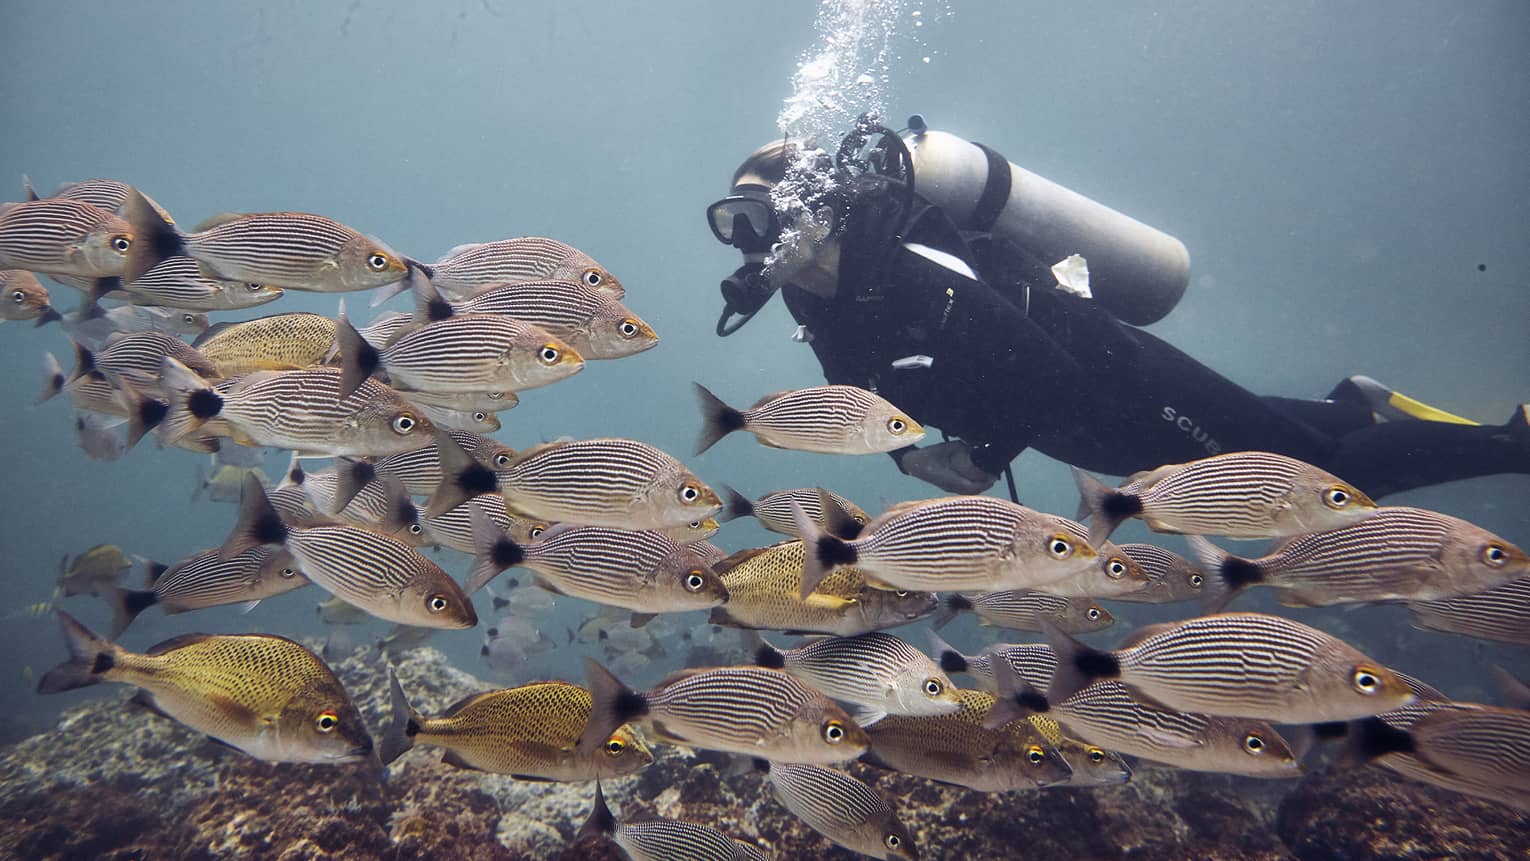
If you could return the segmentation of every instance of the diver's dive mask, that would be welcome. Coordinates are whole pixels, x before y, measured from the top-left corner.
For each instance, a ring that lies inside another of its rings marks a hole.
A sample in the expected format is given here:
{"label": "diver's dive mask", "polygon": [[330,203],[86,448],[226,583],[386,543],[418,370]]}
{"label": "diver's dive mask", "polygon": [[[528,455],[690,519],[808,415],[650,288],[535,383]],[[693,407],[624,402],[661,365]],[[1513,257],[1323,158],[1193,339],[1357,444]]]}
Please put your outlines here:
{"label": "diver's dive mask", "polygon": [[710,205],[707,210],[708,223],[715,237],[722,243],[736,248],[746,254],[767,252],[779,237],[780,227],[769,192],[763,190],[757,191],[751,189],[733,193]]}

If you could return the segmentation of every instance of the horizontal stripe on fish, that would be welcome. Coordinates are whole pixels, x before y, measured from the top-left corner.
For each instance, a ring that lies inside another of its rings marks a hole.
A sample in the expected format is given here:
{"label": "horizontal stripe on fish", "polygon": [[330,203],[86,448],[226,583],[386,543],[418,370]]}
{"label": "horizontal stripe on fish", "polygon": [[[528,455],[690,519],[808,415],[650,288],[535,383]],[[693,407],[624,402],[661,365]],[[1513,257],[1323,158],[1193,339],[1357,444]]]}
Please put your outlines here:
{"label": "horizontal stripe on fish", "polygon": [[134,244],[134,232],[128,223],[110,211],[81,201],[65,199],[46,199],[30,202],[0,204],[0,269],[22,269],[41,274],[101,278],[123,276],[128,255]]}
{"label": "horizontal stripe on fish", "polygon": [[573,281],[534,281],[493,286],[446,309],[456,314],[491,314],[509,316],[538,326],[566,342],[587,359],[614,359],[634,354],[657,345],[658,337],[647,323],[609,294]]}
{"label": "horizontal stripe on fish", "polygon": [[945,673],[920,651],[896,636],[879,632],[849,637],[833,637],[816,640],[794,649],[778,649],[762,641],[754,661],[764,666],[786,670],[836,700],[857,704],[870,711],[862,716],[873,721],[886,714],[939,714],[953,712],[958,706],[955,687]]}
{"label": "horizontal stripe on fish", "polygon": [[842,771],[810,764],[766,763],[769,779],[778,796],[791,812],[825,837],[856,852],[877,858],[917,858],[917,850],[913,836],[884,798],[862,782]]}
{"label": "horizontal stripe on fish", "polygon": [[288,552],[270,547],[255,547],[231,557],[224,557],[219,548],[204,550],[174,564],[152,579],[147,589],[139,590],[117,588],[107,599],[114,612],[114,637],[119,635],[139,613],[151,606],[159,606],[167,615],[210,607],[260,601],[308,585],[308,581]]}
{"label": "horizontal stripe on fish", "polygon": [[747,410],[733,409],[699,383],[693,384],[703,414],[703,428],[695,448],[697,454],[704,452],[724,436],[739,429],[753,433],[761,443],[772,447],[835,454],[870,454],[890,451],[920,442],[925,433],[922,426],[875,393],[854,386],[826,385],[769,394]]}
{"label": "horizontal stripe on fish", "polygon": [[1408,602],[1412,623],[1419,628],[1461,634],[1476,638],[1530,646],[1530,576],[1480,593],[1433,601]]}
{"label": "horizontal stripe on fish", "polygon": [[1168,603],[1199,598],[1203,593],[1205,578],[1203,572],[1191,561],[1178,554],[1152,544],[1129,543],[1118,545],[1120,550],[1135,561],[1148,577],[1149,584],[1139,591],[1112,596],[1111,600],[1140,603]]}
{"label": "horizontal stripe on fish", "polygon": [[582,370],[583,360],[576,350],[539,327],[513,318],[486,314],[453,316],[406,332],[381,350],[373,349],[345,319],[340,320],[338,337],[348,385],[365,378],[378,369],[385,370],[396,387],[437,393],[517,391],[549,385]]}
{"label": "horizontal stripe on fish", "polygon": [[1041,632],[1043,620],[1068,633],[1088,633],[1110,627],[1116,621],[1109,611],[1090,598],[1067,597],[1029,590],[1008,590],[969,597],[958,594],[949,595],[944,600],[944,610],[934,625],[937,629],[950,622],[960,612],[969,611],[978,615],[981,625],[1002,627],[1014,630]]}
{"label": "horizontal stripe on fish", "polygon": [[624,296],[624,288],[608,271],[578,249],[557,240],[544,237],[517,237],[493,242],[458,245],[430,267],[432,282],[450,298],[460,301],[489,285],[544,280],[574,281],[609,294],[618,299]]}
{"label": "horizontal stripe on fish", "polygon": [[[847,539],[857,537],[861,527],[870,522],[871,518],[864,510],[843,496],[821,488],[799,488],[772,492],[752,501],[730,487],[722,486],[727,502],[718,519],[724,522],[741,517],[754,516],[768,530],[793,537],[798,537],[791,506],[796,505],[826,532]],[[844,523],[841,512],[854,522],[856,528],[850,532],[848,523]],[[832,501],[841,511],[833,511],[833,506],[825,505],[825,499]],[[843,522],[844,530],[835,527]]]}

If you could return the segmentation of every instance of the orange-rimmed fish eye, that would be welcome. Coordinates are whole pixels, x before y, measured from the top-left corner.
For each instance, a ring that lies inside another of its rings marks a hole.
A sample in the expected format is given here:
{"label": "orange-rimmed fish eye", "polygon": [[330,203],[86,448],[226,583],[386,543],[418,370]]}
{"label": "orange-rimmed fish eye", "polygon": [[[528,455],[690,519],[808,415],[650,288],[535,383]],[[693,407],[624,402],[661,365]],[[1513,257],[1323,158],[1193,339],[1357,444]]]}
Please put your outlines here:
{"label": "orange-rimmed fish eye", "polygon": [[1105,752],[1099,748],[1092,747],[1088,749],[1087,754],[1091,762],[1098,764],[1103,762],[1105,759]]}
{"label": "orange-rimmed fish eye", "polygon": [[1061,534],[1055,534],[1047,540],[1047,551],[1056,559],[1061,560],[1070,557],[1074,551],[1074,545],[1071,539]]}
{"label": "orange-rimmed fish eye", "polygon": [[440,613],[445,611],[449,605],[448,599],[443,594],[435,594],[430,597],[427,602],[427,609],[432,613]]}
{"label": "orange-rimmed fish eye", "polygon": [[706,581],[701,570],[697,569],[692,569],[687,575],[684,581],[684,586],[687,591],[693,593],[697,592],[704,586]]}
{"label": "orange-rimmed fish eye", "polygon": [[901,417],[896,416],[888,420],[887,424],[887,428],[893,435],[900,435],[904,433],[908,430],[908,424],[906,420]]}
{"label": "orange-rimmed fish eye", "polygon": [[630,339],[638,334],[639,329],[635,322],[630,319],[623,319],[618,326],[618,333],[624,338]]}
{"label": "orange-rimmed fish eye", "polygon": [[415,417],[408,413],[404,413],[396,416],[393,420],[391,426],[393,431],[401,435],[410,433],[416,428],[418,423]]}
{"label": "orange-rimmed fish eye", "polygon": [[508,465],[511,459],[509,455],[504,453],[499,453],[494,456],[493,461],[496,467],[504,467]]}
{"label": "orange-rimmed fish eye", "polygon": [[1365,695],[1372,695],[1380,691],[1381,680],[1376,670],[1363,666],[1356,668],[1352,676],[1352,683],[1356,690]]}
{"label": "orange-rimmed fish eye", "polygon": [[587,287],[594,288],[598,288],[603,283],[604,279],[598,269],[586,269],[582,276],[582,281]]}
{"label": "orange-rimmed fish eye", "polygon": [[940,679],[934,678],[925,679],[924,686],[924,691],[927,695],[932,697],[941,695],[946,688]]}
{"label": "orange-rimmed fish eye", "polygon": [[1334,485],[1326,489],[1323,495],[1323,502],[1329,507],[1336,510],[1346,508],[1353,500],[1354,494],[1349,488],[1343,485]]}
{"label": "orange-rimmed fish eye", "polygon": [[555,346],[550,344],[544,344],[538,352],[538,358],[544,365],[553,365],[557,363],[562,356],[562,351]]}
{"label": "orange-rimmed fish eye", "polygon": [[119,234],[112,237],[110,244],[112,249],[120,253],[125,253],[130,249],[132,240],[129,236]]}
{"label": "orange-rimmed fish eye", "polygon": [[315,721],[315,726],[318,731],[322,733],[329,733],[335,730],[338,725],[339,721],[338,715],[332,711],[324,711],[319,714]]}
{"label": "orange-rimmed fish eye", "polygon": [[907,590],[895,590],[896,597],[901,598],[905,598],[909,596],[910,592]]}
{"label": "orange-rimmed fish eye", "polygon": [[897,834],[889,833],[884,836],[883,842],[888,849],[895,850],[901,846],[901,839]]}
{"label": "orange-rimmed fish eye", "polygon": [[1193,587],[1198,588],[1202,586],[1204,581],[1202,575],[1198,574],[1192,574],[1189,578],[1189,582]]}
{"label": "orange-rimmed fish eye", "polygon": [[279,572],[279,576],[284,579],[289,579],[297,575],[296,568],[290,567],[285,567]]}
{"label": "orange-rimmed fish eye", "polygon": [[1248,734],[1243,741],[1243,746],[1246,752],[1255,755],[1263,754],[1267,748],[1267,744],[1260,736],[1253,734]]}
{"label": "orange-rimmed fish eye", "polygon": [[1031,764],[1038,765],[1042,763],[1045,758],[1045,752],[1039,745],[1030,745],[1027,749],[1026,757]]}
{"label": "orange-rimmed fish eye", "polygon": [[1108,577],[1112,579],[1119,579],[1125,576],[1128,570],[1127,566],[1120,558],[1111,558],[1105,568]]}
{"label": "orange-rimmed fish eye", "polygon": [[545,533],[546,527],[540,525],[534,526],[528,531],[529,536],[533,538],[539,538]]}
{"label": "orange-rimmed fish eye", "polygon": [[1489,543],[1483,549],[1481,555],[1482,561],[1489,566],[1496,568],[1501,567],[1507,563],[1509,556],[1507,548],[1502,545],[1495,543]]}
{"label": "orange-rimmed fish eye", "polygon": [[846,736],[846,732],[844,724],[835,718],[825,723],[822,731],[822,735],[825,741],[832,745],[836,745],[843,742]]}
{"label": "orange-rimmed fish eye", "polygon": [[367,257],[367,264],[369,268],[376,272],[381,272],[387,270],[393,262],[388,255],[375,251]]}
{"label": "orange-rimmed fish eye", "polygon": [[685,503],[693,503],[699,500],[701,495],[700,488],[694,484],[686,483],[679,488],[678,495],[679,500]]}
{"label": "orange-rimmed fish eye", "polygon": [[1091,621],[1098,621],[1101,617],[1101,610],[1097,607],[1090,607],[1086,612],[1086,617]]}
{"label": "orange-rimmed fish eye", "polygon": [[613,756],[620,756],[626,749],[626,745],[620,738],[612,737],[606,743],[604,747],[607,754]]}

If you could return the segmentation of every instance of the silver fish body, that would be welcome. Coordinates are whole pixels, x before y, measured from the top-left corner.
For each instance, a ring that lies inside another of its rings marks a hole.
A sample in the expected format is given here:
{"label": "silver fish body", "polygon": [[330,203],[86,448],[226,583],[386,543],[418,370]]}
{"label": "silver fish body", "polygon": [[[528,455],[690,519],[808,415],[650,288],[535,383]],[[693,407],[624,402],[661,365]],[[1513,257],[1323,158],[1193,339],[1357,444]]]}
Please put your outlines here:
{"label": "silver fish body", "polygon": [[946,714],[956,711],[960,705],[955,687],[947,675],[927,656],[900,638],[880,631],[849,637],[831,637],[810,642],[798,648],[781,650],[765,644],[757,651],[756,662],[766,666],[783,669],[837,700],[856,704],[868,710],[863,716],[871,722],[887,714],[918,715]]}
{"label": "silver fish body", "polygon": [[734,410],[698,383],[693,385],[703,412],[703,428],[696,447],[696,454],[704,452],[724,436],[738,429],[753,433],[762,444],[771,447],[831,454],[878,454],[918,443],[926,435],[922,426],[879,395],[856,386],[828,385],[785,391],[765,396],[747,410]]}
{"label": "silver fish body", "polygon": [[861,854],[880,859],[912,859],[917,857],[917,848],[912,834],[885,799],[864,783],[844,772],[818,765],[781,763],[768,763],[768,777],[777,795],[789,810],[816,831],[835,843]]}
{"label": "silver fish body", "polygon": [[453,306],[454,312],[460,314],[495,314],[513,317],[538,326],[567,343],[586,359],[616,359],[636,354],[656,346],[659,339],[650,326],[610,294],[577,282],[544,280],[491,286]]}
{"label": "silver fish body", "polygon": [[[373,465],[376,474],[393,474],[401,480],[411,495],[428,495],[441,484],[443,476],[438,445],[433,443],[409,451],[376,459]],[[490,469],[505,468],[516,455],[516,451],[491,437],[471,432],[448,430],[447,434],[475,460]]]}
{"label": "silver fish body", "polygon": [[205,311],[236,310],[254,307],[273,301],[285,294],[282,288],[257,282],[221,280],[207,277],[195,259],[184,256],[174,256],[164,260],[132,282],[122,285],[119,292],[108,294],[108,298],[125,298],[135,304]]}
{"label": "silver fish body", "polygon": [[0,269],[0,319],[17,321],[28,320],[39,320],[39,324],[62,318],[52,307],[50,295],[47,289],[33,273],[18,269]]}
{"label": "silver fish body", "polygon": [[93,279],[123,276],[129,251],[134,242],[134,232],[127,222],[112,212],[86,202],[67,199],[45,199],[30,202],[0,204],[0,269],[22,269],[36,273]]}
{"label": "silver fish body", "polygon": [[1412,624],[1419,628],[1460,634],[1481,639],[1530,646],[1530,576],[1480,593],[1432,601],[1414,601],[1408,603]]}
{"label": "silver fish body", "polygon": [[1060,596],[1043,592],[1024,590],[1010,590],[980,594],[970,598],[956,593],[946,597],[944,615],[935,624],[942,628],[956,613],[969,610],[977,615],[981,625],[999,627],[1015,630],[1041,632],[1044,620],[1066,633],[1088,633],[1110,627],[1116,620],[1107,610],[1092,599]]}
{"label": "silver fish body", "polygon": [[601,788],[597,783],[594,807],[590,816],[579,832],[580,839],[597,833],[609,836],[632,861],[737,861],[751,857],[745,844],[737,842],[722,832],[708,826],[666,818],[653,818],[629,822],[618,822],[607,806]]}
{"label": "silver fish body", "polygon": [[1112,596],[1110,600],[1139,603],[1171,603],[1199,598],[1203,593],[1206,577],[1199,567],[1183,556],[1152,544],[1129,543],[1118,545],[1120,550],[1135,561],[1148,577],[1148,584],[1142,590]]}
{"label": "silver fish body", "polygon": [[557,240],[541,237],[517,237],[493,242],[460,245],[451,249],[430,267],[432,283],[451,300],[461,301],[490,285],[544,280],[573,281],[608,294],[617,299],[624,298],[624,288],[607,270],[583,252]]}
{"label": "silver fish body", "polygon": [[441,393],[515,392],[549,385],[582,370],[584,361],[576,350],[539,327],[513,318],[488,314],[472,314],[452,317],[406,332],[380,351],[381,366],[398,388]]}
{"label": "silver fish body", "polygon": [[[809,518],[827,532],[838,534],[831,526],[831,517],[838,519],[838,512],[832,512],[824,502],[826,498],[833,503],[861,528],[873,519],[860,507],[846,498],[831,491],[813,487],[782,490],[766,494],[754,500],[750,500],[731,488],[724,486],[727,502],[718,519],[725,522],[739,517],[754,516],[767,530],[795,538],[799,538],[792,510],[793,505],[799,506]],[[839,534],[842,539],[855,536]]]}

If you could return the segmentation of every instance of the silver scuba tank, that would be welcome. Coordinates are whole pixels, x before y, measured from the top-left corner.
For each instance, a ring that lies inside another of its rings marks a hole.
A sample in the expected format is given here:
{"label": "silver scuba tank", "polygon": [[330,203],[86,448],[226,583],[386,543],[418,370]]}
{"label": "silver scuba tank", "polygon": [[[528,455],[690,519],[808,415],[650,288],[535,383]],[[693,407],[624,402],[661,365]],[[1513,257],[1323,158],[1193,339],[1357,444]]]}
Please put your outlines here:
{"label": "silver scuba tank", "polygon": [[1013,241],[1044,262],[1057,262],[1077,253],[1087,260],[1091,292],[1100,305],[1123,322],[1143,326],[1160,320],[1175,307],[1188,285],[1190,260],[1187,249],[1178,239],[1014,164],[992,150],[949,133],[932,130],[913,122],[903,138],[912,156],[916,192],[944,210],[964,230],[989,231]]}

